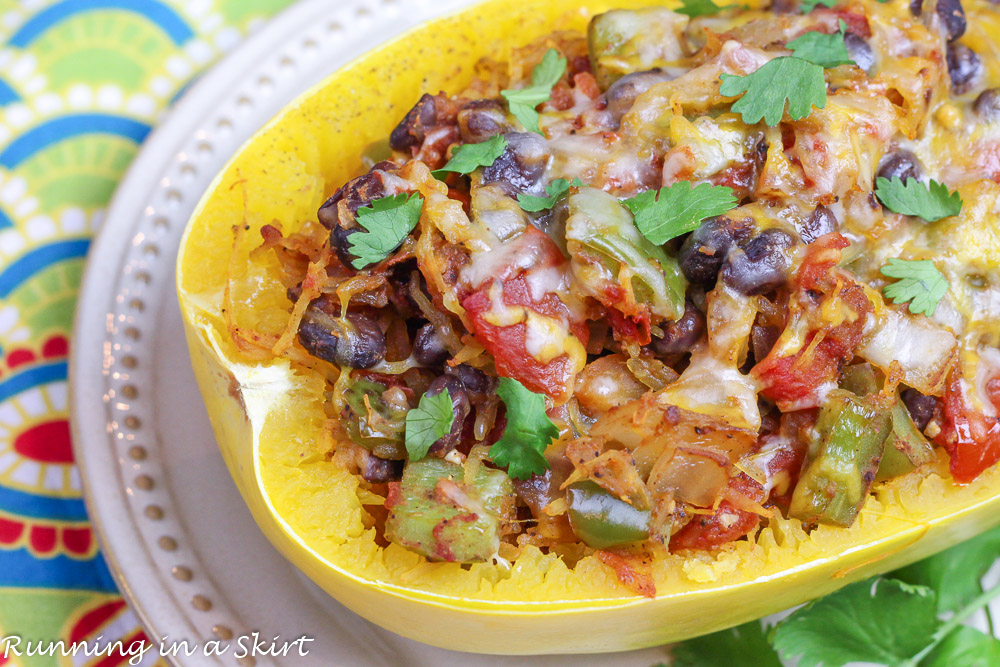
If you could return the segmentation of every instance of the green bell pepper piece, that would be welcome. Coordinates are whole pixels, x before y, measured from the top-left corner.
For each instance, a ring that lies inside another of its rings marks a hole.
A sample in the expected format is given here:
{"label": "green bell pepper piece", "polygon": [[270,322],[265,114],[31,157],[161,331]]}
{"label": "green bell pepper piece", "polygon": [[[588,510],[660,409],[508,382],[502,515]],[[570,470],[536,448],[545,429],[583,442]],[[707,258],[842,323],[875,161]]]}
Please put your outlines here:
{"label": "green bell pepper piece", "polygon": [[[386,521],[385,533],[388,540],[416,551],[429,559],[454,562],[482,562],[492,557],[499,549],[501,529],[514,520],[514,487],[506,473],[480,465],[471,485],[464,485],[465,467],[432,457],[407,463],[397,490],[390,493],[386,506],[391,511]],[[479,508],[459,507],[441,497],[435,490],[441,480],[451,480]]]}
{"label": "green bell pepper piece", "polygon": [[833,391],[820,413],[804,467],[792,496],[789,515],[807,523],[824,523],[845,526],[851,525],[856,518],[874,480],[882,457],[886,439],[891,427],[891,411],[876,406],[873,402],[847,391],[838,389]]}
{"label": "green bell pepper piece", "polygon": [[592,481],[584,481],[572,484],[567,489],[566,497],[570,524],[577,536],[590,547],[601,549],[644,541],[649,537],[651,511],[641,510],[613,495]]}
{"label": "green bell pepper piece", "polygon": [[668,320],[676,320],[683,316],[687,283],[676,260],[644,237],[635,226],[632,214],[618,199],[600,189],[581,187],[567,198],[569,216],[566,221],[566,240],[574,274],[587,292],[599,300],[606,292],[594,281],[602,279],[600,275],[594,275],[594,259],[616,278],[623,263],[633,272],[632,282],[637,302],[648,304],[652,312]]}
{"label": "green bell pepper piece", "polygon": [[[386,389],[382,384],[360,379],[352,382],[350,386],[344,391],[343,398],[352,415],[344,421],[349,437],[357,444],[367,449],[380,458],[392,460],[401,460],[406,458],[405,439],[405,419],[407,411],[398,407],[389,405],[382,397]],[[368,405],[364,404],[366,395],[368,399]]]}

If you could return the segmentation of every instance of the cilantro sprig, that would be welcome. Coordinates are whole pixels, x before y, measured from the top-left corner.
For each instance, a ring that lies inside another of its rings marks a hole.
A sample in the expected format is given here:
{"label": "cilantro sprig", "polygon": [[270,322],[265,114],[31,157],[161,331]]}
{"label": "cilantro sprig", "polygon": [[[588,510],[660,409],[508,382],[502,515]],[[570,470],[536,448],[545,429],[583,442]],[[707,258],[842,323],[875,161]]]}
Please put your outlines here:
{"label": "cilantro sprig", "polygon": [[809,31],[786,45],[789,50],[793,51],[795,56],[819,65],[824,68],[830,68],[845,64],[853,64],[845,45],[846,23],[841,19],[839,23],[840,28],[838,32],[829,35],[816,31]]}
{"label": "cilantro sprig", "polygon": [[704,219],[722,214],[732,209],[738,204],[731,188],[703,183],[693,187],[689,181],[681,181],[655,191],[646,191],[623,202],[633,213],[637,229],[653,244],[660,245],[671,239],[695,230]]}
{"label": "cilantro sprig", "polygon": [[410,460],[415,461],[424,458],[428,453],[431,446],[451,430],[454,420],[453,402],[449,391],[446,387],[439,393],[432,396],[426,393],[421,396],[418,406],[407,412],[405,423],[405,445]]}
{"label": "cilantro sprig", "polygon": [[806,13],[810,12],[820,5],[824,6],[828,8],[832,8],[836,6],[838,0],[801,0],[800,7],[802,13]]}
{"label": "cilantro sprig", "polygon": [[674,10],[676,13],[683,14],[689,17],[694,18],[702,16],[716,15],[723,10],[729,8],[717,5],[713,0],[682,0],[682,7]]}
{"label": "cilantro sprig", "polygon": [[546,414],[544,397],[529,390],[516,380],[509,378],[500,378],[497,392],[506,407],[506,424],[502,437],[490,448],[489,455],[495,464],[507,468],[508,475],[514,479],[526,479],[533,474],[542,474],[550,467],[543,454],[547,446],[559,436],[559,431]]}
{"label": "cilantro sprig", "polygon": [[876,197],[891,211],[905,215],[918,216],[928,222],[934,222],[943,218],[958,215],[961,211],[963,204],[962,198],[958,192],[952,192],[942,183],[932,180],[926,185],[914,178],[908,178],[905,183],[896,175],[890,180],[880,176],[876,180]]}
{"label": "cilantro sprig", "polygon": [[890,257],[887,265],[881,267],[880,272],[883,276],[899,279],[883,289],[884,294],[896,304],[909,302],[909,311],[914,314],[924,313],[929,317],[933,315],[939,302],[950,288],[947,280],[931,260],[904,260]]}
{"label": "cilantro sprig", "polygon": [[503,154],[508,145],[507,139],[501,135],[496,135],[478,144],[463,144],[454,150],[451,157],[446,165],[440,169],[433,171],[432,175],[436,178],[441,179],[449,172],[461,174],[469,174],[477,168],[490,166]]}
{"label": "cilantro sprig", "polygon": [[806,117],[814,106],[821,109],[825,107],[827,100],[826,83],[821,65],[793,56],[782,56],[771,60],[755,71],[745,76],[739,76],[726,73],[721,74],[720,94],[728,97],[743,96],[732,105],[733,112],[741,114],[743,122],[755,125],[763,119],[768,126],[776,126],[782,119],[787,101],[789,115],[794,121]]}
{"label": "cilantro sprig", "polygon": [[965,624],[973,614],[984,608],[989,618],[989,603],[1000,596],[1000,585],[984,591],[980,579],[995,562],[1000,548],[1000,527],[888,576],[852,584],[826,597],[803,606],[768,630],[757,621],[688,641],[673,650],[675,667],[699,667],[703,665],[736,664],[752,667],[779,667],[782,658],[801,667],[832,667],[849,663],[874,663],[896,667],[951,667],[955,665],[1000,665],[1000,641]]}
{"label": "cilantro sprig", "polygon": [[563,178],[557,178],[544,188],[548,196],[544,197],[523,194],[519,194],[517,198],[519,205],[524,211],[535,212],[551,209],[559,199],[572,187],[581,187],[583,184],[578,177],[571,182]]}
{"label": "cilantro sprig", "polygon": [[521,89],[510,89],[501,91],[501,95],[507,100],[510,111],[522,124],[529,131],[542,134],[538,122],[540,117],[536,109],[537,106],[549,100],[554,86],[559,81],[566,69],[567,59],[561,56],[557,50],[549,48],[541,62],[532,70],[532,85]]}
{"label": "cilantro sprig", "polygon": [[351,252],[356,257],[351,261],[354,268],[361,269],[385,259],[391,252],[395,251],[416,226],[421,214],[424,199],[419,193],[401,193],[372,201],[371,205],[357,209],[356,220],[365,231],[352,233],[348,238]]}

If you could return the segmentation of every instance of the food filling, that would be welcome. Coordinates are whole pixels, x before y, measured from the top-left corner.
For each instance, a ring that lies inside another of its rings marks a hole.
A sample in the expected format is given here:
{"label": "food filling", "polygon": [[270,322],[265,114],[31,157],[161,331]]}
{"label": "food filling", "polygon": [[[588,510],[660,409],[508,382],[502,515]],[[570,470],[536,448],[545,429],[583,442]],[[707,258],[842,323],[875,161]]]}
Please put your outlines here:
{"label": "food filling", "polygon": [[638,592],[653,594],[631,565],[660,551],[711,550],[748,537],[778,514],[815,525],[851,526],[874,486],[947,460],[954,484],[967,484],[1000,459],[1000,70],[997,7],[980,0],[932,0],[890,3],[777,0],[765,10],[686,0],[680,9],[615,10],[593,17],[586,34],[559,32],[513,51],[508,63],[482,60],[467,90],[423,95],[384,141],[371,146],[363,157],[367,171],[343,185],[294,233],[269,224],[257,253],[277,259],[288,300],[284,335],[268,337],[230,327],[239,348],[260,358],[283,356],[326,376],[331,459],[354,473],[380,544],[396,543],[436,561],[512,561],[528,544],[572,562],[595,552]]}

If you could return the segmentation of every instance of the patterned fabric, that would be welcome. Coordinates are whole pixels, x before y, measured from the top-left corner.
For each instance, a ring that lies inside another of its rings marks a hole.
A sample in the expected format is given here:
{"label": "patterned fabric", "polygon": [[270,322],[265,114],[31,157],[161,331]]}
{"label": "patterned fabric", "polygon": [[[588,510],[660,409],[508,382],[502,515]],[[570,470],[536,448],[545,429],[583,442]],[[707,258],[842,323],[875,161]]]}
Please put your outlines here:
{"label": "patterned fabric", "polygon": [[[196,77],[256,25],[292,0],[0,0],[0,637],[18,635],[28,640],[134,639],[142,636],[137,620],[118,595],[86,517],[78,472],[74,467],[67,416],[67,352],[75,299],[91,236],[100,225],[110,196],[150,129]],[[0,646],[0,665],[64,665],[60,658],[9,658],[5,663]],[[126,659],[93,658],[93,664],[124,664]]]}

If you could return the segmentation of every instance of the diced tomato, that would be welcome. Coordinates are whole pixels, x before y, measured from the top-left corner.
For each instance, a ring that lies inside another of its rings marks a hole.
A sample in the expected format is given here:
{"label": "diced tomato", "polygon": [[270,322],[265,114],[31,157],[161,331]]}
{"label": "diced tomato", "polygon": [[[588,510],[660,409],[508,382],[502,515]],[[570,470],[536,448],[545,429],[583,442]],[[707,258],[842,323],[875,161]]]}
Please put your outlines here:
{"label": "diced tomato", "polygon": [[626,316],[615,308],[607,308],[607,314],[608,322],[614,332],[616,339],[629,342],[633,342],[639,345],[647,345],[652,341],[651,329],[651,317],[647,308],[637,314]]}
{"label": "diced tomato", "polygon": [[[527,325],[523,322],[506,326],[499,326],[489,321],[493,305],[491,294],[495,284],[500,283],[502,303],[508,306],[520,306],[544,316],[568,322],[571,334],[576,336],[585,346],[589,335],[589,329],[584,321],[574,319],[571,312],[555,293],[533,294],[531,286],[522,270],[513,266],[500,267],[493,281],[487,281],[461,298],[462,307],[467,311],[473,333],[478,341],[493,355],[496,369],[500,375],[516,379],[533,391],[547,394],[557,401],[568,396],[575,376],[574,362],[565,353],[546,363],[540,362],[529,353],[526,346]],[[561,266],[566,261],[558,248],[546,234],[530,226],[515,243],[531,249],[536,260],[531,269]]]}
{"label": "diced tomato", "polygon": [[809,246],[805,260],[797,273],[795,282],[800,302],[811,310],[807,315],[819,313],[827,300],[836,299],[855,315],[835,325],[821,325],[805,336],[805,344],[793,354],[779,357],[779,349],[775,348],[753,368],[753,373],[763,384],[762,395],[777,402],[781,409],[796,409],[814,406],[814,399],[818,400],[818,389],[837,378],[841,365],[849,361],[862,341],[866,316],[873,309],[864,289],[850,274],[835,267],[841,257],[841,250],[850,243],[842,236],[835,233],[822,237]]}
{"label": "diced tomato", "polygon": [[[672,536],[669,545],[671,549],[711,549],[743,537],[756,528],[761,517],[757,514],[739,509],[727,500],[723,500],[713,515],[698,515],[680,530]],[[730,480],[730,489],[742,494],[756,502],[763,501],[763,486],[741,473]]]}
{"label": "diced tomato", "polygon": [[992,404],[997,411],[1000,412],[1000,377],[995,377],[988,381],[985,388],[987,396],[986,397]]}
{"label": "diced tomato", "polygon": [[595,553],[601,561],[612,569],[621,583],[634,592],[649,598],[654,598],[656,594],[656,588],[651,569],[651,563],[648,557],[632,553],[623,550],[600,550]]}
{"label": "diced tomato", "polygon": [[963,393],[960,370],[953,370],[949,378],[943,401],[944,422],[941,432],[934,440],[948,451],[950,458],[950,471],[955,482],[962,484],[970,483],[983,471],[1000,460],[1000,422],[994,417],[988,417],[970,406]]}

